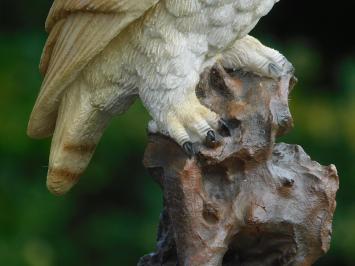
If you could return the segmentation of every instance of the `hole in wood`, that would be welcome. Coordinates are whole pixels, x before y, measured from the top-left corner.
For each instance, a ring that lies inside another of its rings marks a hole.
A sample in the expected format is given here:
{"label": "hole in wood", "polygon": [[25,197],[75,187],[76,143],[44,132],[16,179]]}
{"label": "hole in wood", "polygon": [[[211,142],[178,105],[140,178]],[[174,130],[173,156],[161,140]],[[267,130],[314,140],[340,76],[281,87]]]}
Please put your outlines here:
{"label": "hole in wood", "polygon": [[217,208],[216,210],[212,205],[204,203],[203,210],[203,217],[206,222],[210,224],[216,224],[219,220]]}
{"label": "hole in wood", "polygon": [[[224,256],[223,261],[223,266],[250,265],[271,265],[278,266],[289,265],[288,262],[292,261],[296,254],[297,248],[296,244],[293,240],[292,227],[284,222],[277,225],[276,224],[256,225],[242,229],[242,231],[236,235],[234,239],[229,246],[228,250]],[[278,232],[270,229],[274,226],[278,226]]]}

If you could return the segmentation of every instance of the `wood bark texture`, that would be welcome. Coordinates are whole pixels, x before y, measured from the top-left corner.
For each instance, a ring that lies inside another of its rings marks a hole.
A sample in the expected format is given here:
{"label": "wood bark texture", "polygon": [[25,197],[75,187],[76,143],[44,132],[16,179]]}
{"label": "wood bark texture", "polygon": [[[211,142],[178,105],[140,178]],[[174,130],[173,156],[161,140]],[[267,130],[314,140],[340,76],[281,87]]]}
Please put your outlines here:
{"label": "wood bark texture", "polygon": [[228,70],[217,64],[203,73],[196,92],[201,102],[219,115],[224,122],[220,126],[217,143],[195,144],[196,155],[190,159],[174,141],[162,135],[152,134],[145,153],[144,164],[162,188],[164,197],[164,208],[161,215],[156,251],[142,258],[137,265],[144,266],[216,266],[243,265],[247,266],[288,265],[311,265],[329,250],[332,220],[336,205],[335,198],[338,187],[338,177],[335,165],[323,166],[312,160],[300,146],[281,143],[275,143],[275,138],[288,132],[292,127],[292,119],[288,104],[288,95],[294,84],[295,79],[292,74],[284,76],[278,81],[240,71]]}

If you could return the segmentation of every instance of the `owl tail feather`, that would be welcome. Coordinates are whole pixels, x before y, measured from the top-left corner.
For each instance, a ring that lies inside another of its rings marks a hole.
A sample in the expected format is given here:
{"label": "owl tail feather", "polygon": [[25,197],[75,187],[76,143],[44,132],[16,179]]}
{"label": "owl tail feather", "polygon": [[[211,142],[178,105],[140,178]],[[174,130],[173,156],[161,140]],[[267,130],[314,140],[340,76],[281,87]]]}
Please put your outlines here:
{"label": "owl tail feather", "polygon": [[58,113],[55,130],[52,141],[49,162],[49,166],[47,178],[47,187],[54,195],[62,195],[71,189],[78,181],[91,159],[97,145],[111,117],[111,116],[92,106],[90,102],[90,91],[82,84],[75,83],[68,88],[62,98]]}

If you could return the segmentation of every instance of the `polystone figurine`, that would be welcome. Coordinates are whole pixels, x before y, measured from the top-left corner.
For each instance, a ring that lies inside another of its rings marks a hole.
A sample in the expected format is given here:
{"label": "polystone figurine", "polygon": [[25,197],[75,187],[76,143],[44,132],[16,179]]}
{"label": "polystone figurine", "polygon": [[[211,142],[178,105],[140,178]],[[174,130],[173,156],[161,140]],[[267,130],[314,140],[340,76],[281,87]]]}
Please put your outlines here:
{"label": "polystone figurine", "polygon": [[46,22],[46,29],[49,34],[41,59],[40,67],[44,80],[29,121],[27,134],[34,138],[44,138],[53,135],[47,180],[47,185],[50,191],[57,195],[67,192],[78,180],[87,166],[98,142],[112,117],[126,111],[138,95],[154,120],[149,125],[150,131],[162,133],[171,137],[191,156],[194,152],[192,144],[196,142],[214,141],[220,122],[216,114],[200,103],[195,93],[195,88],[204,69],[213,65],[217,62],[228,69],[242,69],[276,79],[292,70],[292,65],[278,52],[261,44],[258,40],[248,34],[254,27],[262,16],[266,15],[278,0],[55,0]]}

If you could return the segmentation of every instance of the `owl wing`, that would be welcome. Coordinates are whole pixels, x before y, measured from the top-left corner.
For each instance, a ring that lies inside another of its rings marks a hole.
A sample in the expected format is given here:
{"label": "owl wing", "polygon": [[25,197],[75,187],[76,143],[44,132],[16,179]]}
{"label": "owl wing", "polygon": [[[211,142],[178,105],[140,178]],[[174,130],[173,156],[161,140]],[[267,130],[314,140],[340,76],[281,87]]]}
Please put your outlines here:
{"label": "owl wing", "polygon": [[132,22],[143,15],[147,10],[156,4],[160,0],[55,0],[49,13],[46,23],[46,30],[50,33],[42,54],[40,65],[40,70],[44,77],[40,92],[37,99],[31,115],[28,127],[28,135],[35,138],[47,137],[53,133],[54,128],[61,96],[70,83],[74,81],[78,75],[93,57],[102,51],[114,37],[115,37]]}

